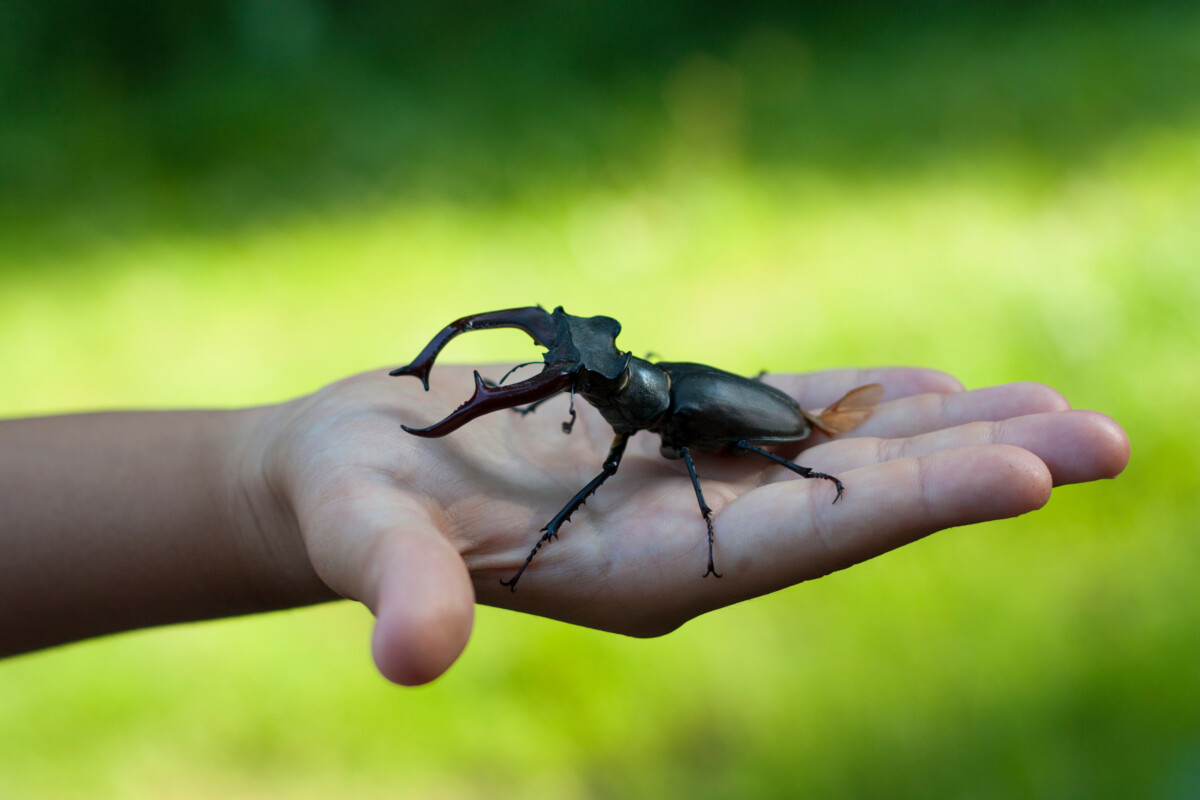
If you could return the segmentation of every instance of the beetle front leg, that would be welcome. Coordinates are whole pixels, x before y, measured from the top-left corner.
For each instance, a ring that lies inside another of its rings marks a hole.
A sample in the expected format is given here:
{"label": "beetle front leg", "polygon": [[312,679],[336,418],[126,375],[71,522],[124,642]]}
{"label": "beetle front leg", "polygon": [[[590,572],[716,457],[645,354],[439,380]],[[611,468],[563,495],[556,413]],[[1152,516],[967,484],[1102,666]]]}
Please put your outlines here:
{"label": "beetle front leg", "polygon": [[[555,394],[542,398],[525,406],[515,407],[508,410],[524,416],[535,411],[541,405],[562,393],[560,392]],[[490,388],[499,388],[501,383],[485,378],[483,383]]]}
{"label": "beetle front leg", "polygon": [[536,543],[522,565],[513,577],[507,581],[501,579],[500,583],[515,592],[515,586],[524,572],[543,545],[558,535],[558,530],[585,501],[593,493],[600,487],[605,480],[615,474],[625,450],[630,434],[619,434],[614,439],[601,473],[594,478],[569,501],[542,530],[542,535]]}
{"label": "beetle front leg", "polygon": [[689,449],[682,445],[679,449],[687,467],[701,511],[707,526],[708,540],[708,559],[707,570],[702,577],[707,577],[710,573],[718,578],[722,577],[715,569],[713,553],[714,537],[713,525],[711,519],[712,512],[705,502],[693,461]]}
{"label": "beetle front leg", "polygon": [[[570,396],[570,402],[569,409],[570,419],[562,423],[562,429],[564,433],[571,434],[577,415],[574,406],[574,387],[569,388]],[[512,410],[524,416],[536,410],[538,406],[558,395],[554,395],[542,399],[523,407],[513,408]]]}
{"label": "beetle front leg", "polygon": [[559,395],[553,395],[553,396],[542,399],[523,407],[515,407],[510,410],[524,416],[535,411],[541,405],[554,397]]}
{"label": "beetle front leg", "polygon": [[[577,415],[574,406],[574,386],[567,389],[570,393],[569,420],[562,423],[563,432],[568,434],[572,431]],[[523,417],[533,412],[541,405],[559,394],[557,393],[538,400],[528,405],[521,407],[514,407],[509,410],[519,414]],[[499,383],[485,378],[484,381],[485,385],[491,388],[499,388],[503,382],[503,377]]]}
{"label": "beetle front leg", "polygon": [[737,447],[752,452],[759,454],[796,473],[805,478],[817,478],[832,481],[836,486],[837,492],[833,504],[841,498],[844,491],[844,486],[840,480],[834,476],[816,471],[794,463],[775,454],[742,440],[737,442]]}

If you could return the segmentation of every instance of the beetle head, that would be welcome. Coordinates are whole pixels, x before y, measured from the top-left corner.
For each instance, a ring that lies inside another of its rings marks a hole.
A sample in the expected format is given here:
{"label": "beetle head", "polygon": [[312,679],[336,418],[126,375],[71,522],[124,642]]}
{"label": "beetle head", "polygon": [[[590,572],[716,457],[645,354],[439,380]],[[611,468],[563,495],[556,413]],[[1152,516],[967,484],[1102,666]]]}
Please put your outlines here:
{"label": "beetle head", "polygon": [[559,306],[551,315],[558,326],[556,340],[545,356],[547,367],[555,366],[580,373],[580,381],[591,381],[597,386],[619,380],[623,372],[627,371],[629,354],[620,352],[615,345],[615,340],[621,329],[620,322],[608,316],[578,317],[568,314]]}
{"label": "beetle head", "polygon": [[464,332],[499,327],[515,327],[526,331],[537,344],[547,348],[543,370],[536,376],[508,386],[489,386],[479,374],[475,374],[475,392],[469,400],[444,420],[424,429],[403,428],[414,435],[433,437],[445,435],[471,420],[490,412],[533,402],[572,388],[587,393],[586,385],[599,392],[620,384],[623,374],[627,382],[630,354],[618,352],[614,342],[621,325],[610,317],[599,316],[586,318],[569,315],[559,306],[552,314],[537,306],[473,315],[459,319],[441,331],[411,364],[390,372],[393,376],[410,375],[420,377],[428,391],[428,376],[436,356],[449,340]]}

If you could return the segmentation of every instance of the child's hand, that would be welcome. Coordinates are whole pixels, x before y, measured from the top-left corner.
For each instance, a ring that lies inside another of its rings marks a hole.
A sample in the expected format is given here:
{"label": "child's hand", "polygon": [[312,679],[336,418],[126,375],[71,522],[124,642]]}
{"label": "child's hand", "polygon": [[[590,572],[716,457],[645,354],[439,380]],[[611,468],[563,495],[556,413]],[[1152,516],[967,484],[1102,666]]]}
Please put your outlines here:
{"label": "child's hand", "polygon": [[[266,489],[253,499],[253,514],[266,538],[299,534],[316,573],[335,593],[364,602],[378,616],[372,650],[383,675],[402,684],[421,684],[443,673],[462,651],[471,632],[474,601],[637,636],[662,635],[698,614],[847,567],[941,529],[1025,513],[1044,505],[1053,485],[1111,477],[1122,471],[1130,452],[1125,432],[1098,412],[1071,411],[1058,393],[1037,384],[1017,384],[965,392],[953,378],[930,370],[888,369],[766,377],[810,409],[822,407],[857,385],[880,381],[886,388],[885,400],[861,428],[833,442],[819,435],[779,453],[844,481],[846,495],[835,506],[830,482],[805,480],[759,457],[697,455],[697,470],[714,518],[717,577],[702,578],[707,559],[707,532],[683,462],[660,457],[657,436],[643,432],[632,439],[618,472],[561,528],[561,538],[544,545],[513,593],[499,583],[515,574],[552,515],[601,470],[613,430],[583,401],[572,436],[562,434],[568,399],[562,395],[526,416],[504,411],[481,417],[442,439],[422,439],[402,431],[401,423],[422,427],[444,417],[471,394],[471,368],[436,367],[428,394],[415,379],[388,377],[383,370],[351,378],[265,413],[249,452],[261,453]],[[480,368],[486,377],[499,378],[500,369]]]}

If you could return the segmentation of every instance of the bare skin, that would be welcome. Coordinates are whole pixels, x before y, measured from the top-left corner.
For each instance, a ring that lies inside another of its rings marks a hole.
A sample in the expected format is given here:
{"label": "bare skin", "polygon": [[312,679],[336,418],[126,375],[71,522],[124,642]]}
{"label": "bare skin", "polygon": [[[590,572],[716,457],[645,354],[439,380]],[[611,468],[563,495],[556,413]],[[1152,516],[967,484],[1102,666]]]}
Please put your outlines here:
{"label": "bare skin", "polygon": [[684,463],[660,457],[657,437],[643,432],[632,439],[619,470],[538,555],[513,593],[499,583],[519,568],[542,527],[601,468],[612,430],[583,402],[572,436],[561,433],[568,398],[555,398],[531,415],[492,413],[441,439],[417,439],[399,425],[426,425],[446,415],[471,393],[471,367],[438,367],[426,394],[418,381],[375,372],[353,377],[286,404],[256,409],[86,415],[0,422],[0,646],[3,656],[132,628],[284,608],[344,597],[362,601],[377,617],[372,651],[382,675],[406,686],[428,682],[447,670],[468,643],[476,601],[635,636],[662,635],[704,612],[842,569],[942,529],[1027,513],[1045,504],[1053,486],[1116,476],[1129,460],[1129,440],[1118,424],[1100,413],[1071,410],[1057,391],[1035,384],[1014,384],[967,392],[943,372],[899,368],[765,377],[814,410],[860,384],[881,382],[885,400],[861,428],[833,442],[820,435],[778,453],[843,479],[847,493],[836,506],[830,482],[804,480],[756,456],[696,455],[705,497],[715,514],[717,577],[701,578],[707,555],[706,531]]}

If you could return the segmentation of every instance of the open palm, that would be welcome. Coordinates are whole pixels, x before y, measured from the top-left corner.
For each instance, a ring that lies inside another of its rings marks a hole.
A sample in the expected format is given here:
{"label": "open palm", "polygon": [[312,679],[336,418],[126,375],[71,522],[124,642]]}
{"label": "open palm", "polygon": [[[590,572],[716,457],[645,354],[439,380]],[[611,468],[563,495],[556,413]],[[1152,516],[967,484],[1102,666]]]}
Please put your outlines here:
{"label": "open palm", "polygon": [[[427,394],[419,381],[374,373],[353,377],[278,409],[280,434],[270,451],[268,473],[295,519],[317,573],[336,593],[365,602],[378,617],[373,652],[383,674],[401,683],[420,683],[437,676],[454,661],[469,637],[474,601],[633,635],[660,635],[709,610],[827,574],[945,528],[1025,513],[1046,503],[1052,486],[1119,474],[1128,459],[1128,440],[1115,421],[1094,412],[1072,411],[1058,393],[1037,384],[1015,384],[968,392],[943,372],[903,368],[768,376],[764,379],[797,398],[805,409],[821,408],[859,384],[882,382],[885,399],[862,427],[833,441],[819,434],[776,452],[814,469],[837,475],[847,487],[842,501],[833,506],[835,487],[826,480],[805,480],[757,455],[696,455],[696,467],[714,521],[716,566],[722,577],[702,578],[707,560],[707,530],[684,464],[661,457],[656,436],[644,432],[632,437],[619,469],[536,556],[513,593],[499,582],[515,575],[550,518],[602,468],[613,430],[585,403],[576,404],[579,420],[568,437],[558,423],[567,418],[567,396],[557,397],[527,416],[505,411],[481,417],[442,439],[421,439],[403,432],[401,424],[423,426],[442,418],[471,393],[471,368],[437,367]],[[483,375],[498,379],[503,368],[484,368]]]}

